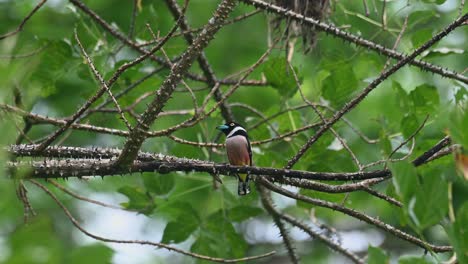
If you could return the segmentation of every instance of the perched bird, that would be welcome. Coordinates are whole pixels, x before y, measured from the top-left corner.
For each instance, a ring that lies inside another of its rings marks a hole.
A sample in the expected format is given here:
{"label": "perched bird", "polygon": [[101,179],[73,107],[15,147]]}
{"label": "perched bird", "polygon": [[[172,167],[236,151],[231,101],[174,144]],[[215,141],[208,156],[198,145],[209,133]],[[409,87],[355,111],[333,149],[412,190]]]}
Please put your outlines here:
{"label": "perched bird", "polygon": [[[252,153],[250,143],[247,132],[242,126],[236,123],[232,122],[221,125],[216,128],[223,132],[226,136],[226,150],[229,161],[231,165],[242,166],[246,165],[251,166],[252,164]],[[238,174],[239,181],[238,186],[238,195],[244,195],[250,193],[249,180],[249,174]]]}

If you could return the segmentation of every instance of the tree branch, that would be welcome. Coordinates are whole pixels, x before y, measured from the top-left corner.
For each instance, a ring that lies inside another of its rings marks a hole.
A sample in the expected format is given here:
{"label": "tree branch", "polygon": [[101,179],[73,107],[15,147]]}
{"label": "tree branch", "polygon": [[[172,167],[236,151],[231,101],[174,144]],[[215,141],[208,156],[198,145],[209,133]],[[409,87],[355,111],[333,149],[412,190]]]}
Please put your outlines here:
{"label": "tree branch", "polygon": [[170,98],[175,89],[176,85],[181,81],[182,77],[188,70],[194,61],[213,38],[216,32],[221,28],[220,24],[224,21],[236,5],[236,1],[232,0],[224,0],[218,7],[213,16],[205,26],[205,28],[184,53],[179,61],[172,67],[171,72],[157,92],[155,97],[142,116],[140,121],[132,130],[126,142],[123,150],[116,163],[117,166],[124,167],[129,166],[135,158],[141,146],[146,138],[145,134],[160,112]]}
{"label": "tree branch", "polygon": [[304,195],[293,193],[270,182],[266,178],[260,177],[256,180],[261,184],[273,191],[288,197],[318,206],[338,211],[345,214],[375,226],[398,237],[421,247],[424,249],[428,249],[437,252],[444,252],[451,251],[454,249],[450,246],[440,246],[432,245],[416,237],[410,235],[398,229],[375,218],[369,216],[365,214],[349,208],[342,206],[338,204],[322,200],[309,197]]}
{"label": "tree branch", "polygon": [[217,258],[198,254],[182,250],[171,246],[166,244],[156,242],[141,240],[122,240],[112,239],[104,237],[99,236],[92,233],[83,228],[63,203],[59,201],[57,197],[45,186],[34,180],[28,180],[33,184],[41,189],[54,200],[57,205],[63,210],[67,217],[77,229],[81,231],[85,235],[100,241],[112,243],[127,244],[131,244],[148,245],[160,248],[162,248],[195,258],[216,262],[223,263],[235,263],[243,261],[248,261],[267,257],[275,254],[277,252],[273,251],[265,254],[255,256],[236,259],[231,259]]}
{"label": "tree branch", "polygon": [[39,2],[31,11],[21,22],[16,29],[12,31],[2,35],[0,35],[0,40],[1,40],[14,35],[20,32],[23,28],[27,21],[44,5],[47,1],[48,0],[43,0]]}
{"label": "tree branch", "polygon": [[300,260],[288,231],[285,226],[281,219],[278,211],[274,207],[273,202],[271,198],[271,192],[267,190],[264,186],[260,185],[256,185],[258,191],[263,205],[267,212],[271,215],[274,222],[279,230],[285,246],[288,252],[291,262],[295,264],[299,263]]}
{"label": "tree branch", "polygon": [[[274,13],[293,20],[313,26],[317,30],[322,31],[355,44],[375,51],[379,53],[398,60],[404,60],[410,57],[409,64],[416,66],[425,71],[429,71],[440,75],[444,77],[455,79],[468,85],[468,77],[461,75],[456,72],[447,70],[439,66],[428,63],[424,61],[413,59],[416,57],[409,56],[391,49],[386,48],[380,45],[347,32],[341,30],[335,26],[321,22],[315,19],[301,15],[290,10],[285,9],[276,5],[259,0],[240,0],[243,2],[269,12]],[[466,19],[466,14],[464,20],[460,21],[461,25]]]}
{"label": "tree branch", "polygon": [[[194,36],[190,33],[191,29],[188,24],[188,23],[184,17],[182,17],[183,12],[180,9],[178,3],[174,0],[165,0],[165,1],[169,8],[175,19],[180,19],[180,26],[182,30],[188,32],[183,35],[189,45],[192,45],[194,41]],[[217,78],[214,73],[212,68],[209,63],[203,51],[202,50],[197,59],[199,65],[206,79],[208,84],[212,89],[218,85]],[[234,116],[229,106],[226,102],[222,102],[220,106],[221,113],[223,117],[226,122],[231,122],[235,120]],[[222,98],[222,94],[220,90],[216,88],[214,95],[215,100],[219,102]]]}
{"label": "tree branch", "polygon": [[384,72],[367,86],[361,93],[350,101],[330,119],[328,123],[324,124],[301,148],[287,163],[286,168],[292,168],[312,145],[314,143],[329,129],[348,112],[356,106],[373,90],[381,83],[394,73],[428,48],[437,42],[459,26],[463,24],[468,18],[468,13],[457,19],[443,30],[410,54],[410,55],[399,61],[389,69]]}

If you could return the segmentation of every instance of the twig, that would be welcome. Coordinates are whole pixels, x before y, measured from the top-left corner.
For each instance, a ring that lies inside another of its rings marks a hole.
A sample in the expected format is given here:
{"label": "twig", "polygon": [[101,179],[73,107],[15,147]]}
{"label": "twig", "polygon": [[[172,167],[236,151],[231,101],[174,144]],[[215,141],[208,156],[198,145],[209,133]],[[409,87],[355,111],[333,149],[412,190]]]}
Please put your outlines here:
{"label": "twig", "polygon": [[277,130],[268,120],[266,120],[267,118],[261,111],[247,104],[241,103],[230,103],[229,106],[232,107],[237,107],[246,109],[250,111],[258,116],[267,123],[267,124],[274,133],[275,133],[278,137],[280,133]]}
{"label": "twig", "polygon": [[258,191],[260,195],[263,206],[270,215],[271,215],[274,222],[278,228],[281,236],[288,252],[289,257],[292,263],[296,264],[300,261],[293,243],[288,231],[285,226],[281,219],[278,211],[274,207],[273,202],[271,198],[271,193],[266,188],[261,185],[256,185]]}
{"label": "twig", "polygon": [[93,62],[87,53],[80,40],[77,33],[76,28],[74,34],[74,35],[80,49],[87,62],[87,63],[93,74],[95,78],[99,83],[102,88],[100,89],[104,88],[109,95],[117,109],[117,110],[120,115],[120,117],[128,129],[131,130],[131,126],[125,116],[117,100],[113,95],[109,87],[101,75],[96,68]]}
{"label": "twig", "polygon": [[[261,13],[261,10],[257,10],[241,15],[230,20],[224,21],[223,26],[229,25],[244,20],[257,14]],[[194,28],[187,30],[183,30],[173,35],[173,37],[177,37],[182,36],[188,34],[198,33],[202,31],[202,27],[198,28]],[[157,40],[153,40],[138,44],[139,47],[142,47],[154,44]]]}
{"label": "twig", "polygon": [[377,219],[364,214],[352,209],[330,202],[318,199],[313,198],[299,194],[293,193],[270,182],[266,179],[262,177],[258,177],[257,181],[262,184],[269,189],[283,195],[294,199],[299,200],[318,206],[334,210],[345,214],[375,226],[398,237],[421,247],[424,249],[429,249],[435,252],[444,252],[451,251],[454,249],[450,246],[440,246],[432,245],[416,237],[410,235],[396,228]]}
{"label": "twig", "polygon": [[315,238],[319,240],[325,244],[330,248],[342,254],[350,259],[355,263],[363,264],[366,262],[357,256],[357,255],[350,251],[342,247],[342,246],[326,236],[315,231],[306,225],[302,223],[298,220],[289,215],[281,213],[279,216],[286,221],[293,225],[299,228],[308,234],[313,238]]}
{"label": "twig", "polygon": [[30,202],[28,195],[27,196],[28,191],[25,186],[23,182],[23,180],[19,180],[18,183],[18,187],[16,188],[16,192],[17,196],[20,200],[22,202],[24,211],[23,218],[24,223],[27,223],[30,216],[30,215],[35,216],[36,214]]}
{"label": "twig", "polygon": [[388,160],[390,160],[393,155],[402,147],[405,145],[417,135],[425,125],[429,117],[429,115],[428,114],[420,126],[405,140],[398,145],[390,154],[387,159]]}
{"label": "twig", "polygon": [[369,12],[368,6],[367,5],[367,1],[365,0],[363,0],[363,4],[364,10],[366,17],[368,17],[370,13]]}
{"label": "twig", "polygon": [[3,35],[0,35],[0,40],[1,40],[14,35],[20,32],[23,28],[26,23],[41,7],[45,4],[47,0],[43,0],[39,2],[33,9],[21,22],[16,29]]}
{"label": "twig", "polygon": [[234,263],[244,261],[248,261],[267,257],[277,253],[274,251],[261,255],[255,256],[236,259],[231,259],[217,258],[198,254],[186,251],[161,243],[143,240],[122,240],[112,239],[96,235],[84,229],[62,202],[60,202],[56,196],[45,186],[38,182],[34,180],[28,180],[41,189],[54,200],[57,205],[63,210],[67,217],[77,229],[81,231],[85,235],[100,241],[113,243],[126,244],[134,244],[156,246],[154,247],[162,248],[195,258],[216,262],[225,263]]}
{"label": "twig", "polygon": [[[141,78],[123,90],[118,93],[115,94],[115,98],[117,99],[123,96],[128,93],[132,90],[137,87],[142,83],[156,74],[162,71],[165,68],[162,66],[158,68],[157,68]],[[90,110],[84,114],[84,118],[85,117],[90,114],[88,113],[90,112],[97,111],[101,109],[111,102],[112,102],[112,99],[107,99],[107,100],[96,107]]]}
{"label": "twig", "polygon": [[415,145],[416,147],[415,139],[413,138],[411,146],[407,154],[400,158],[390,159],[386,158],[386,159],[379,160],[374,162],[372,162],[363,166],[363,169],[365,169],[382,164],[388,163],[392,163],[401,161],[405,160],[411,156],[413,152]]}
{"label": "twig", "polygon": [[138,212],[138,210],[130,209],[125,208],[109,204],[99,201],[88,198],[80,195],[64,187],[54,180],[49,179],[48,182],[50,183],[65,193],[79,200],[80,200],[98,205],[108,208],[126,211],[137,212]]}
{"label": "twig", "polygon": [[177,84],[181,81],[182,77],[188,70],[193,62],[199,55],[202,51],[214,37],[215,33],[221,28],[220,23],[225,20],[236,4],[235,0],[223,0],[219,5],[213,16],[205,26],[204,31],[195,39],[193,43],[184,53],[179,61],[172,67],[171,72],[159,89],[154,99],[149,105],[147,109],[142,116],[140,121],[131,132],[126,142],[121,155],[116,162],[117,166],[125,167],[131,164],[146,137],[144,132],[148,131],[150,126],[155,120],[173,93]]}
{"label": "twig", "polygon": [[465,15],[457,19],[447,27],[424,44],[413,52],[408,56],[398,62],[388,70],[384,72],[367,86],[363,91],[350,101],[330,119],[328,123],[324,124],[307,142],[287,163],[286,168],[291,168],[305,153],[310,147],[314,143],[334,124],[343,116],[358,104],[373,90],[381,83],[398,70],[424,51],[462,24],[466,20],[468,19],[468,14]]}
{"label": "twig", "polygon": [[[323,123],[313,123],[315,124],[310,124],[292,131],[267,139],[261,140],[252,141],[250,145],[261,145],[281,140],[290,141],[289,137],[297,135],[301,132],[320,126]],[[185,144],[202,147],[226,147],[224,146],[226,145],[217,143],[199,142],[190,141],[183,139],[177,137],[172,135],[168,135],[168,137],[176,142],[183,144]]]}
{"label": "twig", "polygon": [[[135,43],[118,30],[114,28],[108,23],[93,11],[86,6],[85,4],[78,0],[69,0],[72,4],[87,14],[112,35],[127,45],[131,48],[137,51],[142,54],[146,54],[150,56],[148,57],[153,60],[166,67],[169,67],[162,58],[159,58],[151,54],[146,50],[141,47],[139,47],[137,43]],[[267,84],[261,81],[253,80],[244,80],[241,85],[254,86],[263,86]],[[183,75],[185,75],[194,80],[203,82],[207,82],[206,78],[187,72]],[[218,83],[228,85],[236,84],[239,80],[226,79],[217,80]]]}
{"label": "twig", "polygon": [[[327,120],[313,103],[306,98],[301,88],[301,85],[297,75],[294,68],[291,64],[292,63],[288,62],[289,68],[293,75],[294,79],[295,80],[297,89],[298,89],[302,99],[306,104],[310,106],[323,122],[323,125],[327,125]],[[359,160],[354,153],[347,144],[343,138],[331,127],[330,126],[330,130],[335,137],[340,143],[347,151],[356,165],[360,172],[361,170],[362,172],[362,166]]]}
{"label": "twig", "polygon": [[[420,68],[423,70],[432,72],[440,75],[444,77],[455,79],[468,84],[468,77],[461,75],[456,72],[447,70],[442,67],[428,63],[424,61],[413,59],[416,58],[410,55],[409,56],[387,48],[360,37],[341,30],[333,25],[324,23],[312,18],[304,16],[293,11],[285,9],[276,5],[259,0],[240,0],[243,2],[269,12],[275,13],[284,17],[295,20],[299,22],[308,24],[316,29],[316,30],[323,31],[334,36],[358,45],[375,51],[386,56],[399,60],[404,60],[411,56],[408,62],[412,65]],[[458,20],[461,25],[466,18],[460,21]]]}
{"label": "twig", "polygon": [[[396,50],[397,46],[398,46],[405,31],[407,26],[409,16],[406,16],[404,20],[404,22],[401,29],[399,34],[398,35],[392,48],[392,50]],[[386,61],[382,70],[382,72],[386,70],[386,69],[390,64],[390,59],[389,57]]]}
{"label": "twig", "polygon": [[26,53],[22,54],[4,55],[0,55],[0,59],[19,59],[28,58],[38,54],[43,51],[48,47],[48,44],[45,45],[33,51]]}
{"label": "twig", "polygon": [[434,146],[430,149],[417,158],[412,162],[415,166],[418,166],[429,160],[429,158],[430,158],[442,149],[450,144],[451,140],[448,136],[446,136]]}
{"label": "twig", "polygon": [[[218,85],[216,76],[206,57],[204,52],[201,51],[197,59],[197,61],[210,87],[214,87]],[[165,0],[165,1],[174,17],[177,19],[181,19],[180,26],[183,31],[191,31],[187,21],[182,16],[183,13],[175,0]],[[227,104],[223,102],[220,106],[221,113],[223,117],[226,122],[231,122],[235,120],[232,112],[230,108]],[[194,41],[194,36],[190,33],[185,33],[184,37],[189,45],[192,45]],[[214,96],[215,100],[219,102],[221,99],[222,95],[219,89],[215,89]]]}

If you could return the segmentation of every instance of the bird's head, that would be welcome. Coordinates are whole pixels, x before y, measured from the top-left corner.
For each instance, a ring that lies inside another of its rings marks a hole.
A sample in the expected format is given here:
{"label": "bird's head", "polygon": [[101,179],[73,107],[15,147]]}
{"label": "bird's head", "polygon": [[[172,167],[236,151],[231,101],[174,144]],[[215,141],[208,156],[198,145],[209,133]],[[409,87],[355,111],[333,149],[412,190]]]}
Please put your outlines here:
{"label": "bird's head", "polygon": [[218,126],[217,129],[221,131],[225,134],[227,135],[236,128],[240,127],[241,128],[245,131],[245,129],[240,125],[234,122],[230,122],[223,125]]}

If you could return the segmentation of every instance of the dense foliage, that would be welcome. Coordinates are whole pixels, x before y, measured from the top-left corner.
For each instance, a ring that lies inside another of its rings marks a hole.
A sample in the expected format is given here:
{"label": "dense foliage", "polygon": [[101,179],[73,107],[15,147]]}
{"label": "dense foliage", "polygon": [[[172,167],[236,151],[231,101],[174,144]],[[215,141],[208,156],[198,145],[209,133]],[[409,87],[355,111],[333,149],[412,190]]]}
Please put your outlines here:
{"label": "dense foliage", "polygon": [[[1,127],[0,180],[0,263],[110,263],[200,262],[260,256],[251,262],[354,263],[435,263],[446,261],[468,263],[468,162],[467,65],[468,20],[466,3],[453,0],[380,1],[308,1],[326,3],[321,11],[321,25],[314,26],[262,5],[263,1],[192,0],[184,10],[184,1],[166,0],[36,1],[6,1],[0,1],[0,123]],[[225,165],[224,137],[214,128],[232,119],[246,127],[252,142],[254,165],[258,168],[249,196],[237,196],[236,168]],[[222,1],[236,4],[226,21],[211,18]],[[190,45],[198,35],[214,35],[200,46]],[[131,146],[138,148],[138,135],[144,139],[139,156],[132,156]],[[422,65],[391,54],[417,55]],[[303,40],[298,36],[308,29],[316,32]],[[412,53],[427,43],[432,44],[419,53]],[[175,9],[186,14],[178,21]],[[433,37],[445,31],[437,43]],[[154,55],[147,54],[156,46]],[[57,146],[56,153],[48,146]],[[296,30],[301,23],[308,25]]]}

